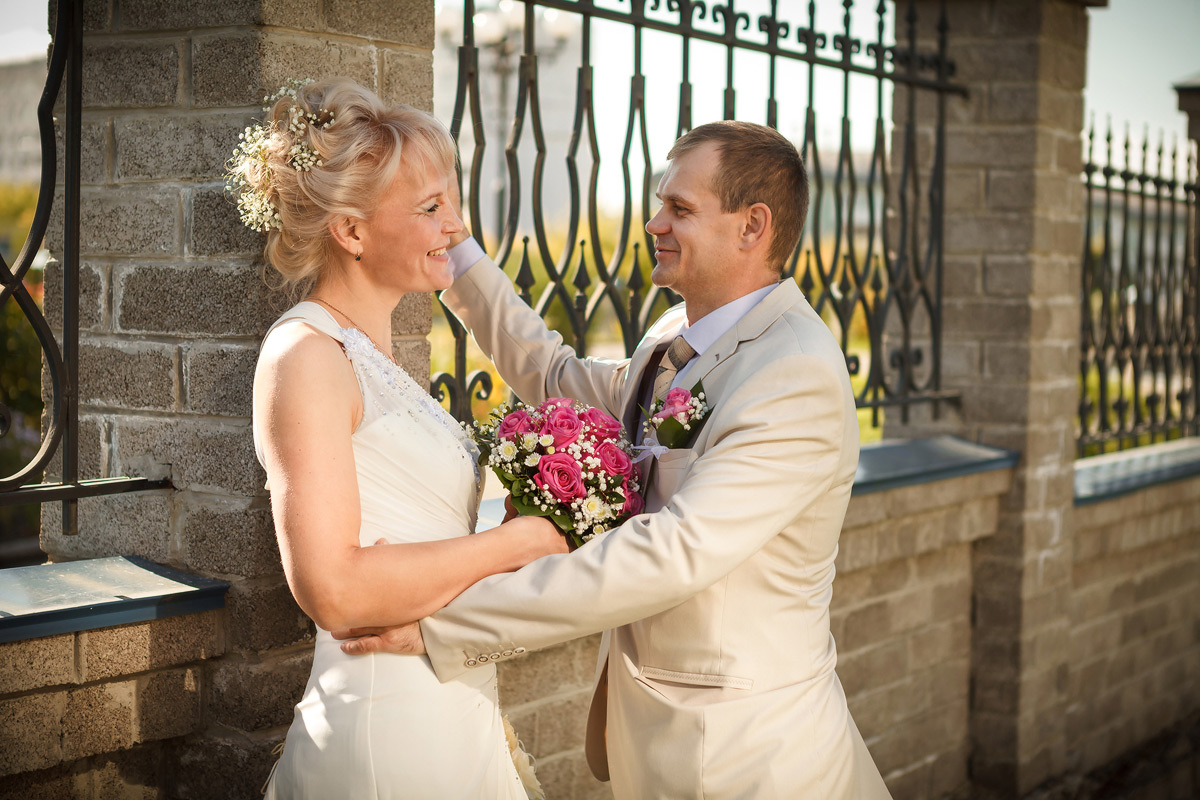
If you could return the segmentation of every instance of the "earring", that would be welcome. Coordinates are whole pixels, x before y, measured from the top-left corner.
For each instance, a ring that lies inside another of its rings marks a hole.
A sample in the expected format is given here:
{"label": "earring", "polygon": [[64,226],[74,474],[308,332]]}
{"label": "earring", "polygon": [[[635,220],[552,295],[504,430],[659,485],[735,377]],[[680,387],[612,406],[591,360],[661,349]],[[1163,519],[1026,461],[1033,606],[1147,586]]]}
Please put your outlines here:
{"label": "earring", "polygon": [[357,262],[361,261],[361,252],[357,254],[356,253],[354,260]]}

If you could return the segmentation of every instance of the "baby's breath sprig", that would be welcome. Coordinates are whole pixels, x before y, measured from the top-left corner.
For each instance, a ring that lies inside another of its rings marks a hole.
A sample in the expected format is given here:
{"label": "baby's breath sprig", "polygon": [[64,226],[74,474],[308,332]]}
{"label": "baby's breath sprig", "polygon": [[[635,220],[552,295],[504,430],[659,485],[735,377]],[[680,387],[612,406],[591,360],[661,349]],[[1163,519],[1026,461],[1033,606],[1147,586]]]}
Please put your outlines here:
{"label": "baby's breath sprig", "polygon": [[[239,142],[228,165],[226,187],[236,198],[241,219],[250,229],[265,232],[274,229],[282,229],[282,220],[270,196],[270,189],[274,179],[270,165],[268,147],[271,136],[279,127],[273,123],[254,123],[239,136]],[[304,140],[309,127],[327,129],[335,123],[335,116],[324,107],[315,112],[307,112],[297,103],[293,103],[288,113],[287,131],[295,141],[286,153],[286,162],[297,172],[309,172],[314,167],[324,165],[320,153]],[[264,98],[264,115],[281,99],[287,96],[297,101],[299,90],[311,83],[313,79],[289,79],[277,92]]]}

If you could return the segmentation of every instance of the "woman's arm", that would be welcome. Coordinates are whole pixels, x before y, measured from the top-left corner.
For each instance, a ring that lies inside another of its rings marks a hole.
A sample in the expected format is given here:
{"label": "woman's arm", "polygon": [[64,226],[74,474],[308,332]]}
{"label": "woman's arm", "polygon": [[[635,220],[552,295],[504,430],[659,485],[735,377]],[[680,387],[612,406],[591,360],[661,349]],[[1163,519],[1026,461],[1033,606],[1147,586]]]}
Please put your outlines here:
{"label": "woman's arm", "polygon": [[351,436],[362,415],[361,398],[352,368],[336,342],[302,324],[281,329],[266,340],[255,379],[254,410],[272,492],[272,508],[285,575],[299,605],[323,630],[395,624],[428,616],[484,576],[517,569],[542,555],[568,551],[564,537],[545,519],[521,518],[480,534],[439,541],[365,547],[359,545],[360,507]]}

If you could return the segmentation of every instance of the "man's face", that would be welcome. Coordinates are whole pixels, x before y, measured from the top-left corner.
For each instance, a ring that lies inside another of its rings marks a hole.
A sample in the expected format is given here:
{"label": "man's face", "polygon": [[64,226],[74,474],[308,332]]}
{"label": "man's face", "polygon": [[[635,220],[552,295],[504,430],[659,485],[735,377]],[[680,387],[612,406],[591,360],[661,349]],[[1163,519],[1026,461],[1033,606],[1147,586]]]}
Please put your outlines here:
{"label": "man's face", "polygon": [[646,231],[655,237],[655,266],[651,277],[655,285],[672,288],[687,300],[690,308],[693,303],[703,304],[710,310],[721,305],[722,289],[729,284],[722,276],[730,269],[730,257],[737,248],[742,224],[741,214],[722,212],[720,202],[712,187],[720,162],[720,152],[714,143],[706,143],[673,159],[660,182],[656,195],[664,205],[646,225]]}

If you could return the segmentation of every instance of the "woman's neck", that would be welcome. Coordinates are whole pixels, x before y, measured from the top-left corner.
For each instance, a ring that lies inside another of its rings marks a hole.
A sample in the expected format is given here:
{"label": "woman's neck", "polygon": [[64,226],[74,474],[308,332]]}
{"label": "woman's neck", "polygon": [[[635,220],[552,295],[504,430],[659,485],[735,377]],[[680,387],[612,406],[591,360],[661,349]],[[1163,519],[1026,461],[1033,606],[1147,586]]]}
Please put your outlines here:
{"label": "woman's neck", "polygon": [[357,328],[365,334],[387,355],[391,356],[391,316],[400,298],[391,299],[376,287],[368,286],[365,281],[331,279],[319,280],[309,294],[307,299],[321,304],[332,312],[342,326]]}

